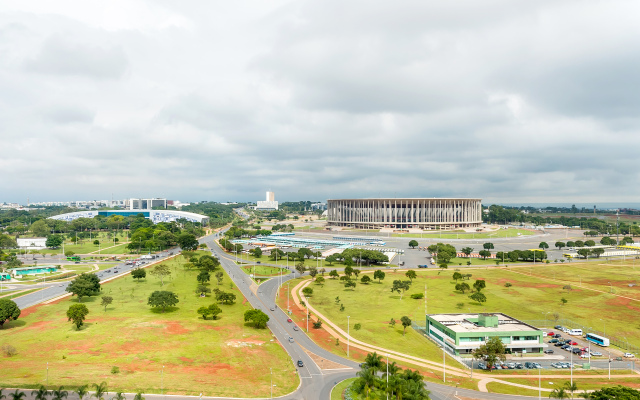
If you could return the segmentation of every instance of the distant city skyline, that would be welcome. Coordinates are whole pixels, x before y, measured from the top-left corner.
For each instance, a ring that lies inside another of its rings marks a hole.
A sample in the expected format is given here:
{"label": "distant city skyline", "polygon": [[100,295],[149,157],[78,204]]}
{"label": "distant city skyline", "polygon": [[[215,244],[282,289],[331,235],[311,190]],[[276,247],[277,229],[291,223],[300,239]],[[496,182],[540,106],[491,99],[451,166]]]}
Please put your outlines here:
{"label": "distant city skyline", "polygon": [[640,93],[636,88],[640,76],[639,3],[617,0],[604,2],[499,0],[491,2],[379,1],[257,1],[240,2],[58,1],[35,0],[26,2],[4,2],[0,8],[0,148],[0,202],[50,201],[137,197],[145,193],[188,201],[255,201],[272,189],[279,200],[396,197],[482,198],[484,203],[635,202],[640,196],[637,154],[640,147]]}

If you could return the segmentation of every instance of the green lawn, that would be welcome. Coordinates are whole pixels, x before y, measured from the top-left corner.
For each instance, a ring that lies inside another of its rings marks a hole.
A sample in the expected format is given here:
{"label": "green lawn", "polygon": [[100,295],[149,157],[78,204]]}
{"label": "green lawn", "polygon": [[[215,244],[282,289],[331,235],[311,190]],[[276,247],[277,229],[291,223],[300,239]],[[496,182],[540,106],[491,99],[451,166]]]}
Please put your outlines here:
{"label": "green lawn", "polygon": [[[538,396],[538,390],[532,390],[510,385],[497,382],[489,382],[487,385],[487,389],[492,393],[496,393],[516,395],[525,396]],[[542,384],[543,384],[542,388],[549,388],[553,389],[555,386],[550,385],[543,380]],[[542,391],[542,398],[548,398],[550,392]],[[535,386],[537,386],[539,382],[535,381]],[[548,386],[544,386],[545,382]]]}
{"label": "green lawn", "polygon": [[500,238],[535,235],[535,232],[523,229],[502,229],[492,232],[459,233],[432,232],[428,233],[396,233],[392,234],[392,237],[421,238],[427,238],[432,239],[436,238],[449,239],[485,239]]}
{"label": "green lawn", "polygon": [[254,274],[254,272],[256,276],[279,276],[281,271],[283,276],[288,274],[291,272],[284,268],[260,265],[249,265],[247,266],[243,266],[242,269],[245,273],[250,274]]}
{"label": "green lawn", "polygon": [[[390,292],[391,282],[397,279],[406,280],[404,273],[386,270],[386,279],[381,283],[363,284],[359,282],[355,290],[345,289],[339,280],[326,279],[324,287],[313,284],[314,294],[310,301],[313,306],[346,331],[347,316],[351,316],[351,335],[365,342],[436,361],[441,359],[441,354],[437,347],[411,329],[407,329],[407,335],[403,336],[399,321],[402,316],[407,316],[421,325],[425,324],[425,301],[410,299],[412,293],[424,293],[427,284],[427,313],[492,312],[501,312],[521,320],[543,320],[548,313],[558,313],[560,317],[580,321],[585,325],[597,327],[603,324],[602,319],[606,320],[607,332],[615,332],[616,336],[628,338],[630,343],[640,345],[639,323],[637,317],[640,306],[628,300],[618,298],[610,294],[576,289],[570,291],[562,289],[563,283],[555,283],[535,277],[519,274],[503,268],[479,269],[470,268],[464,271],[473,274],[470,285],[477,279],[485,279],[488,287],[482,291],[487,297],[487,302],[481,305],[469,299],[468,294],[464,294],[454,291],[455,282],[450,278],[454,271],[448,270],[438,275],[438,271],[418,271],[418,278],[414,279],[411,289],[400,298],[399,294]],[[337,295],[346,308],[341,312],[335,302]],[[398,322],[392,329],[388,323],[392,317]],[[561,305],[560,297],[567,297],[568,305]],[[358,322],[363,327],[356,332],[353,326]],[[564,264],[563,268],[569,272],[572,266]],[[603,267],[598,267],[601,273],[606,273]],[[513,285],[508,288],[503,285],[508,282]],[[512,270],[522,271],[523,267]]]}
{"label": "green lawn", "polygon": [[343,398],[342,393],[358,378],[350,378],[342,381],[332,389],[331,396],[330,400],[342,400]]}
{"label": "green lawn", "polygon": [[[223,311],[218,320],[204,320],[195,311],[202,306],[207,306],[215,301],[212,297],[200,298],[195,293],[197,270],[186,271],[182,266],[184,261],[175,259],[165,262],[173,272],[162,288],[159,279],[149,275],[146,280],[134,281],[129,275],[103,285],[103,295],[113,296],[114,301],[105,312],[98,296],[82,300],[90,312],[83,328],[79,332],[68,322],[65,314],[70,305],[79,303],[75,298],[24,310],[20,320],[7,323],[0,331],[0,344],[10,343],[16,347],[18,354],[10,358],[2,358],[2,374],[0,378],[0,387],[31,387],[45,382],[47,361],[50,387],[63,385],[69,388],[80,384],[106,381],[111,392],[118,390],[131,392],[139,389],[147,393],[159,393],[163,378],[165,393],[197,395],[201,392],[208,396],[269,397],[270,366],[273,370],[274,396],[280,396],[295,390],[299,382],[296,371],[289,358],[267,329],[257,330],[243,322],[243,312],[251,308],[226,275],[221,286],[214,283],[210,285],[237,294],[237,302],[232,305],[219,305]],[[157,290],[170,290],[178,294],[179,304],[165,313],[151,308],[146,304],[150,293]],[[110,374],[112,366],[120,367],[120,374]]]}

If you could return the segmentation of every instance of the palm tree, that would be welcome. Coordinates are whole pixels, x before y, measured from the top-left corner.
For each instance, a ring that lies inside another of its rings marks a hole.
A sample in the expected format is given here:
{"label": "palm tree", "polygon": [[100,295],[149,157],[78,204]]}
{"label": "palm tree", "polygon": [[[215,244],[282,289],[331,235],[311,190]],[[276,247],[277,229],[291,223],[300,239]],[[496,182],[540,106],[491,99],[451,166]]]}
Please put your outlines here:
{"label": "palm tree", "polygon": [[122,393],[124,392],[116,392],[115,396],[114,397],[113,396],[111,400],[126,400],[126,396]]}
{"label": "palm tree", "polygon": [[375,369],[371,368],[364,368],[356,374],[361,379],[364,384],[364,387],[366,398],[368,400],[371,390],[375,385],[378,378],[377,377]]}
{"label": "palm tree", "polygon": [[578,390],[577,384],[575,382],[569,383],[571,382],[565,382],[565,389],[571,392],[571,398],[573,398],[573,395],[576,390]]}
{"label": "palm tree", "polygon": [[49,393],[46,388],[42,385],[40,385],[38,389],[31,392],[31,395],[34,396],[35,400],[46,400]]}
{"label": "palm tree", "polygon": [[[393,376],[397,374],[401,367],[397,366],[396,362],[392,362],[387,364],[387,369],[389,376]],[[383,375],[383,377],[385,377],[387,373],[386,370]]]}
{"label": "palm tree", "polygon": [[375,351],[374,353],[370,353],[365,357],[365,361],[363,367],[366,368],[371,369],[375,372],[374,373],[381,370],[383,366],[382,358],[384,357],[378,355]]}
{"label": "palm tree", "polygon": [[556,388],[550,393],[549,398],[564,399],[570,398],[569,397],[569,396],[564,388]]}
{"label": "palm tree", "polygon": [[25,398],[26,396],[26,394],[18,389],[16,389],[15,392],[11,393],[9,393],[9,397],[10,396],[12,400],[21,400]]}
{"label": "palm tree", "polygon": [[57,390],[55,389],[54,388],[53,393],[52,400],[62,400],[68,397],[68,392],[64,390],[64,386],[60,386]]}
{"label": "palm tree", "polygon": [[93,385],[95,389],[95,393],[92,394],[92,397],[94,397],[98,400],[104,400],[104,396],[107,391],[107,386],[106,382],[103,382],[99,384],[93,384]]}
{"label": "palm tree", "polygon": [[138,391],[135,395],[133,400],[145,400],[144,396],[143,398],[143,393],[140,391]]}
{"label": "palm tree", "polygon": [[88,393],[88,389],[87,391],[88,385],[80,385],[75,391],[75,392],[78,396],[80,400],[83,400],[84,396],[86,396]]}
{"label": "palm tree", "polygon": [[3,390],[4,389],[0,389],[0,400],[3,400],[1,399],[6,398],[6,397],[7,396],[2,394]]}

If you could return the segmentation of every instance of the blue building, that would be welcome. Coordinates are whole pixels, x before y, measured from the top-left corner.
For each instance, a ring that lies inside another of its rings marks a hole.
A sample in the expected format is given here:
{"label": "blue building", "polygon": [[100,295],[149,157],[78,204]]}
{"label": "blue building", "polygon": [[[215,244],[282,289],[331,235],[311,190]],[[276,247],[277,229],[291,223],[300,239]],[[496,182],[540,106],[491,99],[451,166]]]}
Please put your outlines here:
{"label": "blue building", "polygon": [[35,275],[49,273],[57,271],[57,267],[53,265],[44,265],[40,266],[17,268],[11,269],[11,274],[14,278],[18,278],[30,275]]}

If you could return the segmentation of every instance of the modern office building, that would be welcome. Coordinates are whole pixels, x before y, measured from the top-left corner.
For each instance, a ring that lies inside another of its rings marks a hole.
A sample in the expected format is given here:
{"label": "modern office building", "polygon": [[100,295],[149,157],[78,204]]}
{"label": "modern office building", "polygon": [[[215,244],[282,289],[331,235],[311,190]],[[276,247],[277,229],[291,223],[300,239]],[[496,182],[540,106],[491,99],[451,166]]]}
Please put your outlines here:
{"label": "modern office building", "polygon": [[266,193],[266,201],[257,201],[257,204],[255,208],[256,210],[267,211],[271,211],[278,210],[279,205],[277,200],[276,202],[274,192],[268,191]]}
{"label": "modern office building", "polygon": [[57,215],[49,218],[58,220],[71,221],[80,218],[93,218],[99,215],[107,217],[114,215],[119,215],[127,217],[141,214],[146,218],[155,223],[164,222],[171,222],[183,219],[192,222],[200,223],[203,225],[207,225],[209,221],[209,217],[202,215],[188,212],[172,210],[141,210],[136,209],[132,210],[101,210],[81,211]]}
{"label": "modern office building", "polygon": [[154,208],[160,207],[166,209],[167,207],[167,199],[161,198],[156,198],[154,199],[129,199],[125,201],[125,208],[128,208],[130,210],[150,210]]}
{"label": "modern office building", "polygon": [[409,198],[403,199],[382,198],[378,199],[344,199],[328,200],[327,206],[328,216],[327,220],[328,225],[370,229],[390,228],[403,229],[409,228],[430,229],[447,229],[477,227],[482,223],[482,212],[481,199],[425,198]]}
{"label": "modern office building", "polygon": [[486,313],[484,314],[431,314],[426,316],[426,327],[429,337],[445,347],[448,352],[457,355],[470,354],[492,337],[499,337],[511,353],[542,353],[546,346],[543,342],[544,333],[539,329],[501,313]]}

